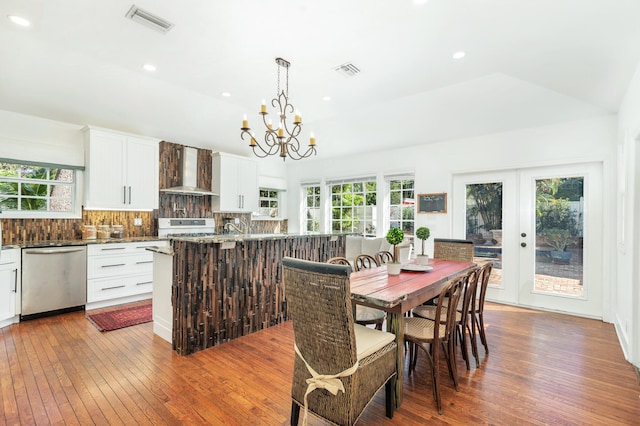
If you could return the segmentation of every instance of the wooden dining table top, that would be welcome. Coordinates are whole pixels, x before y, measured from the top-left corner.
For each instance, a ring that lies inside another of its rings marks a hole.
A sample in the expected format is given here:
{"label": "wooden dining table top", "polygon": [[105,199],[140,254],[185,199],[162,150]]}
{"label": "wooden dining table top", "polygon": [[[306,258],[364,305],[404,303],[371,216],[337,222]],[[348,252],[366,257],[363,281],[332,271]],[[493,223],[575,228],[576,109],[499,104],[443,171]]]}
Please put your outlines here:
{"label": "wooden dining table top", "polygon": [[437,296],[445,284],[452,278],[471,269],[475,264],[471,262],[435,259],[430,259],[429,265],[433,269],[429,271],[412,271],[402,270],[398,276],[389,275],[385,265],[375,268],[354,272],[350,275],[351,297],[354,302],[384,310],[390,312],[402,314]]}

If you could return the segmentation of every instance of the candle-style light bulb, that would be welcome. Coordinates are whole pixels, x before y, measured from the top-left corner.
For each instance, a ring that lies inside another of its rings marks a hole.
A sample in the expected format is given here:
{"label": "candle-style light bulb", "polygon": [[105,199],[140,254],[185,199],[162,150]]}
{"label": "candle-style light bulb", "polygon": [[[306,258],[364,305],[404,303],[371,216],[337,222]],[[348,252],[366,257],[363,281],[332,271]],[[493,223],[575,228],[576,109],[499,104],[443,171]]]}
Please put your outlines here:
{"label": "candle-style light bulb", "polygon": [[300,124],[301,122],[301,114],[299,110],[296,110],[295,116],[294,119],[294,124]]}
{"label": "candle-style light bulb", "polygon": [[313,133],[310,133],[309,147],[310,146],[315,146],[315,138]]}
{"label": "candle-style light bulb", "polygon": [[251,132],[251,136],[250,145],[251,147],[255,147],[257,144],[256,140],[255,139],[255,133],[253,132]]}
{"label": "candle-style light bulb", "polygon": [[272,120],[270,118],[268,121],[267,127],[268,125],[269,130],[272,130],[273,128]]}
{"label": "candle-style light bulb", "polygon": [[284,127],[282,122],[280,122],[278,129],[278,137],[283,137]]}
{"label": "candle-style light bulb", "polygon": [[261,113],[266,113],[266,103],[265,99],[262,100],[261,109]]}
{"label": "candle-style light bulb", "polygon": [[247,116],[248,115],[244,114],[242,123],[242,127],[245,129],[249,128],[248,123]]}

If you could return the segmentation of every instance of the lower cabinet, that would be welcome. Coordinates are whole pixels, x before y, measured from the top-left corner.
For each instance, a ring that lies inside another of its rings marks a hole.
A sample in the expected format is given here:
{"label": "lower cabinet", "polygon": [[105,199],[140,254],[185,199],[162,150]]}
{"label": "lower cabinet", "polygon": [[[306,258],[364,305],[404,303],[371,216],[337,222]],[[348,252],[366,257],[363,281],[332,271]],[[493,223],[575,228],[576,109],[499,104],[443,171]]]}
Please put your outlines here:
{"label": "lower cabinet", "polygon": [[20,291],[21,250],[13,248],[9,249],[5,248],[0,251],[0,328],[15,323],[19,321]]}
{"label": "lower cabinet", "polygon": [[152,246],[167,247],[169,241],[149,241],[145,242],[94,244],[88,245],[87,252],[87,310],[93,309],[151,298],[153,287],[153,252],[145,249]]}

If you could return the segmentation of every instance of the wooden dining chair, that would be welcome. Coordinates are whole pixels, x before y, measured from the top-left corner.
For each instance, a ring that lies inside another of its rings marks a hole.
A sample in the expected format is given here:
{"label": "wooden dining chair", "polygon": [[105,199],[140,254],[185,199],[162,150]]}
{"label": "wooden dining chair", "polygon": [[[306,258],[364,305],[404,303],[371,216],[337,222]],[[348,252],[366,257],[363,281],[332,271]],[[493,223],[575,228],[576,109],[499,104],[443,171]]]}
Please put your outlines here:
{"label": "wooden dining chair", "polygon": [[[397,347],[394,334],[376,330],[355,324],[353,320],[349,277],[351,272],[350,266],[313,262],[285,257],[283,261],[283,280],[288,312],[293,323],[295,356],[291,392],[292,398],[291,425],[297,425],[301,407],[304,411],[304,423],[309,411],[333,424],[354,425],[381,388],[385,388],[386,417],[393,418],[395,402]],[[376,405],[372,404],[370,409],[375,409]]]}
{"label": "wooden dining chair", "polygon": [[381,251],[377,252],[375,257],[378,263],[378,265],[382,265],[393,262],[394,260],[393,254],[388,251]]}
{"label": "wooden dining chair", "polygon": [[442,414],[442,406],[439,385],[439,365],[440,351],[441,349],[446,360],[450,376],[454,384],[455,390],[459,391],[454,345],[456,325],[456,309],[447,310],[443,307],[442,302],[447,294],[452,305],[456,306],[461,296],[465,279],[464,275],[450,280],[443,288],[440,293],[439,302],[436,308],[435,316],[439,320],[431,320],[426,318],[416,317],[405,318],[404,339],[409,345],[409,376],[415,369],[417,361],[418,347],[424,352],[427,359],[432,377],[433,392],[439,414]]}
{"label": "wooden dining chair", "polygon": [[[463,358],[465,361],[467,370],[470,370],[470,358],[468,349],[467,334],[471,342],[472,353],[476,361],[476,366],[479,366],[479,361],[475,329],[475,327],[472,332],[472,320],[474,300],[476,296],[476,290],[480,273],[480,268],[476,267],[467,272],[464,279],[462,295],[458,302],[456,310],[456,337],[455,342],[459,340]],[[438,317],[436,315],[437,305],[422,305],[413,309],[412,314],[416,316],[433,320]],[[442,302],[442,315],[446,317],[450,304],[449,296],[445,296]]]}
{"label": "wooden dining chair", "polygon": [[[358,324],[366,326],[367,325],[373,325],[378,330],[382,330],[385,317],[385,312],[381,310],[361,305],[355,304],[355,310],[356,314],[355,321]],[[329,259],[327,263],[333,264],[348,265],[351,269],[351,263],[344,257],[335,257]]]}
{"label": "wooden dining chair", "polygon": [[473,298],[471,309],[472,332],[475,337],[476,331],[476,327],[482,343],[485,349],[485,353],[488,355],[489,351],[485,332],[484,317],[484,307],[487,289],[494,262],[486,262],[480,269],[476,297]]}
{"label": "wooden dining chair", "polygon": [[372,256],[367,254],[359,254],[354,261],[354,266],[356,271],[359,271],[363,269],[368,269],[380,266],[379,262]]}

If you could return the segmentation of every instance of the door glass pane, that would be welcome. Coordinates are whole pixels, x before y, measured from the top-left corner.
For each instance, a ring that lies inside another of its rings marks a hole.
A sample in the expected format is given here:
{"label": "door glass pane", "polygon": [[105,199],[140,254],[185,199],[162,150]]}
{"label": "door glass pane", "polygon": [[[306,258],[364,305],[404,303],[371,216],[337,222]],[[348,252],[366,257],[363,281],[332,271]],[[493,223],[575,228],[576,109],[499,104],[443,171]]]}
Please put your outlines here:
{"label": "door glass pane", "polygon": [[583,177],[536,179],[536,256],[534,290],[540,292],[580,297],[584,295],[583,276],[583,235],[584,203]]}
{"label": "door glass pane", "polygon": [[488,285],[497,286],[502,286],[502,224],[503,202],[503,182],[489,182],[491,183],[470,184],[466,185],[466,239],[474,241],[475,251],[474,249],[475,262],[480,263],[491,260],[494,264]]}

